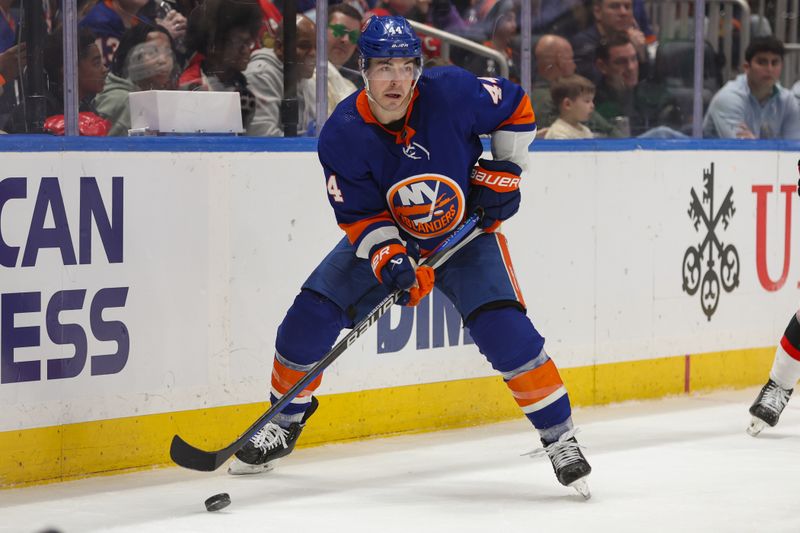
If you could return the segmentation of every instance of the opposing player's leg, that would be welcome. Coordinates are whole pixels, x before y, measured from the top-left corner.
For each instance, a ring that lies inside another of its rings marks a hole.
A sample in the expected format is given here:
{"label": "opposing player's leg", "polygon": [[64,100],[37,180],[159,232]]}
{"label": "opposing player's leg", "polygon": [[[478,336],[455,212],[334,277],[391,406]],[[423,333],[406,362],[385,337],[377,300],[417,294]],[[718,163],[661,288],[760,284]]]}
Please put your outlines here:
{"label": "opposing player's leg", "polygon": [[510,259],[505,238],[501,233],[491,233],[476,239],[437,272],[437,287],[449,297],[465,318],[465,324],[479,349],[496,370],[501,373],[512,394],[525,415],[535,427],[544,446],[543,451],[550,459],[559,482],[566,486],[572,486],[587,498],[589,494],[585,479],[592,470],[577,442],[573,425],[569,397],[555,364],[544,349],[544,340],[525,313],[525,306]]}
{"label": "opposing player's leg", "polygon": [[[387,295],[375,278],[367,261],[357,259],[348,242],[343,239],[317,268],[303,285],[301,292],[295,299],[278,329],[271,381],[270,399],[273,404],[307,373],[332,347],[342,329],[350,326]],[[308,419],[317,410],[318,402],[313,393],[321,383],[322,375],[314,380],[240,450],[227,470],[232,474],[253,474],[271,470],[277,460],[291,453]]]}
{"label": "opposing player's leg", "polygon": [[767,426],[774,427],[778,422],[781,414],[790,399],[794,386],[800,378],[800,322],[796,313],[791,319],[777,348],[768,382],[762,388],[749,410],[752,417],[747,431],[749,435],[756,436]]}

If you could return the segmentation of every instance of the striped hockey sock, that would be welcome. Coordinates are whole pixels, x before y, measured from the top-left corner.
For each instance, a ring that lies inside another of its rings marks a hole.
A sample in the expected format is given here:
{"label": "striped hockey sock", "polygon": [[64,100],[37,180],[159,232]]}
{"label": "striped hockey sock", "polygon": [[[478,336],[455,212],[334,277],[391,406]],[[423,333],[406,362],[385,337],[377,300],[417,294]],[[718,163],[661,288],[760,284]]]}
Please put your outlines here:
{"label": "striped hockey sock", "polygon": [[788,390],[793,389],[795,385],[800,377],[800,324],[796,313],[791,319],[777,348],[772,368],[770,374],[770,378],[783,388]]}
{"label": "striped hockey sock", "polygon": [[540,434],[542,440],[548,444],[557,440],[559,436],[572,428],[571,409],[568,394],[554,362],[542,351],[540,355],[530,363],[515,371],[504,375],[506,383],[519,406]]}
{"label": "striped hockey sock", "polygon": [[[272,370],[270,400],[274,405],[293,386],[304,377],[313,365],[302,366],[293,364],[276,352]],[[311,402],[313,392],[318,388],[322,380],[322,375],[319,375],[284,408],[282,412],[274,417],[273,421],[284,428],[294,422],[300,422]]]}

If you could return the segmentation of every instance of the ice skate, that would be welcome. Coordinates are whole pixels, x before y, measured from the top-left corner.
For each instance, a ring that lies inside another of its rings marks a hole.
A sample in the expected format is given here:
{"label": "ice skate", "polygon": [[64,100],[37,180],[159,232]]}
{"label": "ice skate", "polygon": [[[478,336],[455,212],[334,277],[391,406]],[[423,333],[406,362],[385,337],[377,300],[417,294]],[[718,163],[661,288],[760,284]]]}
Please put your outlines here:
{"label": "ice skate", "polygon": [[273,469],[277,460],[288,455],[292,452],[308,418],[314,413],[318,406],[318,400],[312,396],[312,401],[300,422],[295,422],[284,428],[277,424],[270,422],[250,439],[235,455],[234,459],[228,467],[228,473],[232,475],[240,475],[257,474],[269,471]]}
{"label": "ice skate", "polygon": [[749,411],[752,417],[749,427],[746,429],[748,434],[755,437],[767,426],[773,427],[778,423],[780,415],[788,402],[794,389],[783,389],[770,378],[762,389]]}
{"label": "ice skate", "polygon": [[586,478],[591,472],[591,467],[583,455],[575,436],[577,429],[573,429],[561,435],[557,441],[526,454],[532,457],[547,455],[551,462],[558,481],[563,485],[574,488],[577,492],[587,500],[592,496]]}

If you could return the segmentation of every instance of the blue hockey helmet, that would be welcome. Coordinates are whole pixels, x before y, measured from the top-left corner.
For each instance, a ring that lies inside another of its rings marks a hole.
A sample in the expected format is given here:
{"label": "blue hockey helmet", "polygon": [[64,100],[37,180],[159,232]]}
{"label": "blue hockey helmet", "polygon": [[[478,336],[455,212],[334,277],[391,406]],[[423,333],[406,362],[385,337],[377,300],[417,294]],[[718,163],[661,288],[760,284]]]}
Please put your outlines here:
{"label": "blue hockey helmet", "polygon": [[372,16],[364,25],[358,43],[359,52],[364,63],[373,58],[387,58],[402,57],[421,58],[421,42],[414,30],[406,19],[400,16]]}

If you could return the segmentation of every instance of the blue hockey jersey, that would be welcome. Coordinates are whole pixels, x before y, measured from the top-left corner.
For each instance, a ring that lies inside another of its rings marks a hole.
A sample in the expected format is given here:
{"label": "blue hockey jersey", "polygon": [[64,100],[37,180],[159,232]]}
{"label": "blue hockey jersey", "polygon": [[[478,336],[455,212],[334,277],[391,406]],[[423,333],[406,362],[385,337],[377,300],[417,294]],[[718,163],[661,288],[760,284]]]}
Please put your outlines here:
{"label": "blue hockey jersey", "polygon": [[355,93],[339,104],[321,131],[318,146],[319,157],[324,169],[328,196],[338,222],[354,246],[359,257],[367,258],[373,246],[396,239],[416,239],[423,253],[434,248],[464,219],[471,171],[483,151],[479,135],[492,134],[494,158],[510,159],[526,169],[527,153],[536,131],[535,117],[529,99],[520,86],[502,78],[479,78],[458,67],[439,67],[423,73],[414,91],[404,127],[398,132],[389,131],[375,119],[369,107],[368,98],[364,90]]}

